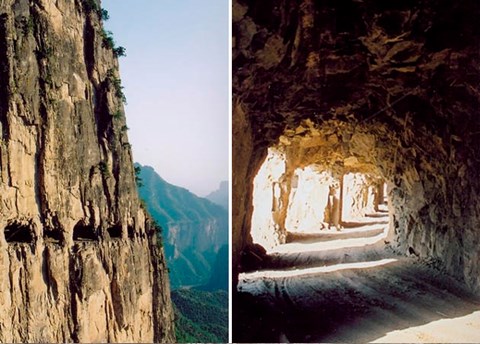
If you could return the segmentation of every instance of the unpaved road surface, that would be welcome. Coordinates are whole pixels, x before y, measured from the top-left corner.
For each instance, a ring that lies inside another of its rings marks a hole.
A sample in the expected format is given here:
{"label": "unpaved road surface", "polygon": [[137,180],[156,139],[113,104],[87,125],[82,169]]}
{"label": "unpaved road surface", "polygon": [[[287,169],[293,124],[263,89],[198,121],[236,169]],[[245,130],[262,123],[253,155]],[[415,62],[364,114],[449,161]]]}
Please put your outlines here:
{"label": "unpaved road surface", "polygon": [[438,269],[436,262],[421,261],[414,256],[408,257],[395,255],[385,244],[385,218],[379,217],[375,222],[347,229],[341,232],[326,231],[315,235],[294,235],[294,241],[280,247],[271,254],[273,269],[241,274],[239,278],[238,293],[234,296],[233,341],[268,342],[354,342],[443,343],[447,342],[480,343],[480,299],[470,294],[457,282]]}

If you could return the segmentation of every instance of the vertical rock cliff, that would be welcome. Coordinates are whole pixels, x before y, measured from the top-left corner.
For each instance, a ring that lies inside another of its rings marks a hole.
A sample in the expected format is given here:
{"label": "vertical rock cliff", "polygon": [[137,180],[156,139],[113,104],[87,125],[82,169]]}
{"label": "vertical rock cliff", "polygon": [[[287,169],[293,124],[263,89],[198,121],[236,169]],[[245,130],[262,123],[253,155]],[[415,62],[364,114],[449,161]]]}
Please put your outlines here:
{"label": "vertical rock cliff", "polygon": [[0,8],[0,342],[57,342],[174,341],[173,316],[164,256],[137,196],[131,152],[127,137],[123,105],[124,99],[118,70],[117,53],[102,26],[100,3],[94,0],[1,0]]}

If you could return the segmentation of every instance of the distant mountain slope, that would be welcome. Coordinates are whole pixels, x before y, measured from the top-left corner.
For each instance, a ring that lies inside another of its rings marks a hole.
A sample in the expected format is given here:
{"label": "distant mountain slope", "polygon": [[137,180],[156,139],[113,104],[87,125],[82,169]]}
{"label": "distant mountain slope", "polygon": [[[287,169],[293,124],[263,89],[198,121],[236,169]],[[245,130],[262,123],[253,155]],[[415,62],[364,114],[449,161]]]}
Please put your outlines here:
{"label": "distant mountain slope", "polygon": [[229,198],[229,196],[228,181],[222,181],[220,184],[219,189],[216,190],[211,193],[205,197],[216,204],[221,206],[228,210]]}
{"label": "distant mountain slope", "polygon": [[221,290],[214,292],[208,292],[190,288],[188,289],[180,289],[172,291],[171,296],[175,306],[175,316],[176,334],[177,342],[184,343],[201,342],[199,343],[214,342],[220,342],[224,343],[228,342],[228,292]]}
{"label": "distant mountain slope", "polygon": [[139,194],[153,218],[158,222],[163,229],[164,246],[170,272],[170,281],[173,289],[181,286],[202,285],[210,281],[211,271],[216,259],[218,250],[228,243],[228,211],[206,199],[198,197],[186,189],[168,183],[157,174],[152,167],[135,164],[141,167],[140,176],[143,186],[139,188]]}
{"label": "distant mountain slope", "polygon": [[214,265],[212,269],[213,273],[210,278],[207,284],[198,288],[198,289],[214,291],[219,289],[227,291],[229,283],[229,254],[228,245],[223,245],[219,250],[216,257]]}

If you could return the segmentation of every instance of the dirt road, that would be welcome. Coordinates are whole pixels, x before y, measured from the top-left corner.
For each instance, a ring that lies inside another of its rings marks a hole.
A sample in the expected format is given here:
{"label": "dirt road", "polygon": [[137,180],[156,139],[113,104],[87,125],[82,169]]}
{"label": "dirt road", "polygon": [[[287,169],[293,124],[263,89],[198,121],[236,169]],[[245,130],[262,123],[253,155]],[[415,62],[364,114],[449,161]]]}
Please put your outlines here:
{"label": "dirt road", "polygon": [[434,261],[420,261],[416,256],[406,257],[397,255],[385,245],[386,231],[385,217],[376,217],[374,221],[362,223],[340,232],[327,231],[313,235],[293,235],[291,243],[281,246],[271,254],[273,269],[240,274],[237,294],[234,300],[234,341],[271,342],[415,342],[422,343],[445,342],[480,343],[480,300],[464,290],[459,283],[445,275]]}

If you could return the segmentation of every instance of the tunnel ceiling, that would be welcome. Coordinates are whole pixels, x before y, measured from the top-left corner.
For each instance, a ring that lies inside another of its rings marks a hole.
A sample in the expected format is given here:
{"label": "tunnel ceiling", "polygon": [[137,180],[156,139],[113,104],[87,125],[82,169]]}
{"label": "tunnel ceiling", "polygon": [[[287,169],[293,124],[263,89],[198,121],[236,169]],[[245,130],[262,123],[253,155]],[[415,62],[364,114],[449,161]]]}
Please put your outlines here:
{"label": "tunnel ceiling", "polygon": [[410,135],[395,135],[406,146],[412,146],[411,139],[416,138],[420,145],[438,145],[430,139],[424,142],[420,138],[436,136],[444,146],[461,140],[467,147],[478,143],[480,93],[478,89],[480,71],[479,44],[480,27],[477,22],[480,14],[478,1],[386,1],[382,0],[290,1],[233,1],[233,91],[236,101],[241,103],[249,117],[256,146],[269,146],[278,142],[278,137],[287,129],[293,130],[307,117],[317,124],[330,120],[368,124],[372,128],[379,122],[395,133],[404,132],[407,126],[411,131]]}
{"label": "tunnel ceiling", "polygon": [[[379,175],[387,179],[392,178],[396,170],[398,148],[396,144],[397,137],[390,132],[385,125],[380,124],[374,125],[363,125],[333,120],[323,121],[320,125],[316,125],[309,119],[303,121],[294,129],[286,129],[279,138],[279,142],[275,147],[286,154],[287,169],[291,172],[296,168],[301,168],[311,165],[316,165],[322,170],[326,170],[338,175],[350,172],[358,172]],[[412,131],[406,131],[406,135],[410,135]]]}

